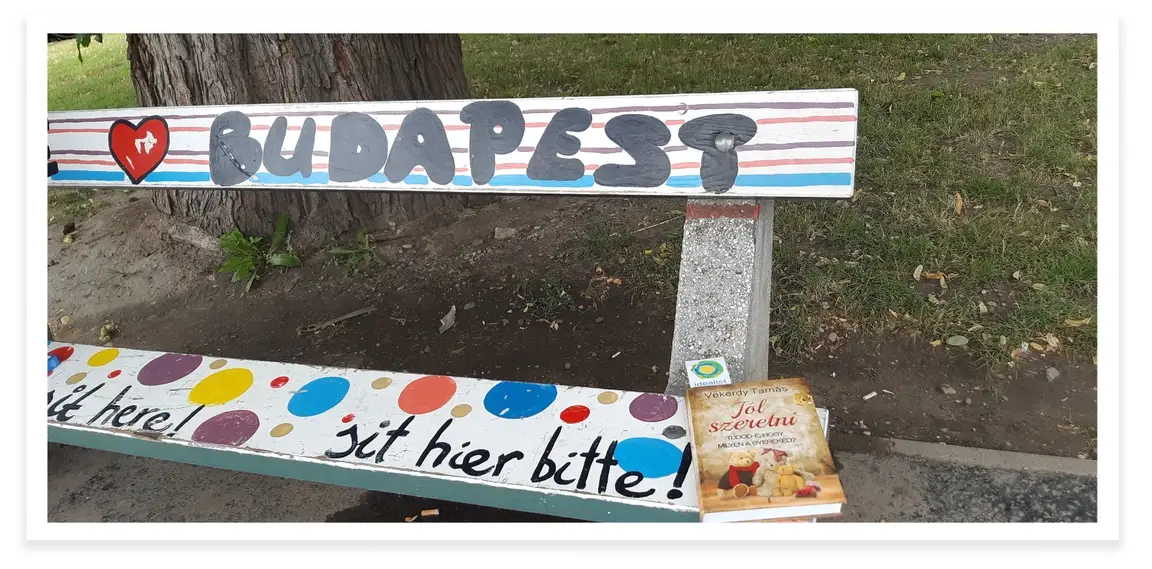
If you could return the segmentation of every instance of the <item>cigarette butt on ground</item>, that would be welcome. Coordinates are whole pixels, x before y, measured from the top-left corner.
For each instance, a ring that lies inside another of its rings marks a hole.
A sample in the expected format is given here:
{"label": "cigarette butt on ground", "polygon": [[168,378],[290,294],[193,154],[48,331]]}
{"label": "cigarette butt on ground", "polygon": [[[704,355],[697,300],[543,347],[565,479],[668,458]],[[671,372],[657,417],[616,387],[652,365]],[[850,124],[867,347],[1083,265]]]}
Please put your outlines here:
{"label": "cigarette butt on ground", "polygon": [[878,392],[872,391],[863,397],[864,400],[868,400],[876,396]]}
{"label": "cigarette butt on ground", "polygon": [[412,522],[416,520],[419,516],[412,516],[408,517],[405,517],[405,522]]}
{"label": "cigarette butt on ground", "polygon": [[439,509],[427,509],[421,511],[420,516],[423,517],[430,517],[439,515]]}

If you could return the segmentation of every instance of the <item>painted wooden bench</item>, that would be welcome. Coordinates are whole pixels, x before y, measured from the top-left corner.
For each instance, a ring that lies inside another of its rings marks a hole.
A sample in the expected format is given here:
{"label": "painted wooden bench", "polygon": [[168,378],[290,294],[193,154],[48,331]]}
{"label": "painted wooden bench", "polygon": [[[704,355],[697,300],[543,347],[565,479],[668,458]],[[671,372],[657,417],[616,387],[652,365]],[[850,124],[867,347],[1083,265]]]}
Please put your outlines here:
{"label": "painted wooden bench", "polygon": [[49,187],[357,190],[688,197],[677,313],[666,394],[660,394],[230,359],[48,341],[49,354],[59,363],[48,374],[49,441],[201,465],[581,519],[605,521],[697,521],[695,478],[682,395],[686,382],[684,361],[724,355],[734,381],[766,375],[774,198],[848,198],[853,194],[857,94],[854,89],[597,98],[270,105],[85,111],[49,114]]}

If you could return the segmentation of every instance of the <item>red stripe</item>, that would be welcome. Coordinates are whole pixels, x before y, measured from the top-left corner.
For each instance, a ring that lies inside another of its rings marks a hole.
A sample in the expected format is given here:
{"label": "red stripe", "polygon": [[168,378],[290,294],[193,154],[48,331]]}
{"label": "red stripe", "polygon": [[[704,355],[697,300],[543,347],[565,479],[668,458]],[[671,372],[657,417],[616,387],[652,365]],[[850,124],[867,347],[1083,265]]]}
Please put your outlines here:
{"label": "red stripe", "polygon": [[685,214],[686,218],[724,218],[757,219],[759,215],[759,205],[711,205],[691,204],[687,206]]}
{"label": "red stripe", "polygon": [[757,124],[772,124],[795,123],[820,122],[852,122],[856,120],[856,117],[852,115],[827,115],[823,116],[763,118],[756,121]]}

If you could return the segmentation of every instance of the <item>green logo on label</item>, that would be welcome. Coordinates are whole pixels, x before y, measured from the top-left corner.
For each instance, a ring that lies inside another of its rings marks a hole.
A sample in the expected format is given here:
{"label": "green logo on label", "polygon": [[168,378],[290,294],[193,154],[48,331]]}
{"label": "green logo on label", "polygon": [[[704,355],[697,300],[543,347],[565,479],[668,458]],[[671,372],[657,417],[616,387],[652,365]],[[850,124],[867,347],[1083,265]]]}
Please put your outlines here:
{"label": "green logo on label", "polygon": [[722,366],[717,362],[709,360],[699,362],[693,366],[692,371],[699,377],[703,379],[709,379],[717,377],[723,372]]}

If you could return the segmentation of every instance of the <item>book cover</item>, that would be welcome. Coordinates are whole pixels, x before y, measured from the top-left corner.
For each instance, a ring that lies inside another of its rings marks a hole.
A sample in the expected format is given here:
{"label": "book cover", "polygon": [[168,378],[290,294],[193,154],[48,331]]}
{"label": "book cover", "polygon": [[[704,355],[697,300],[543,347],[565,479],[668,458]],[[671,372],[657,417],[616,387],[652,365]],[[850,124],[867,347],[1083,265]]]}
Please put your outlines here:
{"label": "book cover", "polygon": [[687,402],[698,470],[701,519],[705,522],[732,522],[805,517],[838,514],[845,498],[823,430],[822,419],[814,404],[806,381],[801,377],[694,388],[688,389]]}

